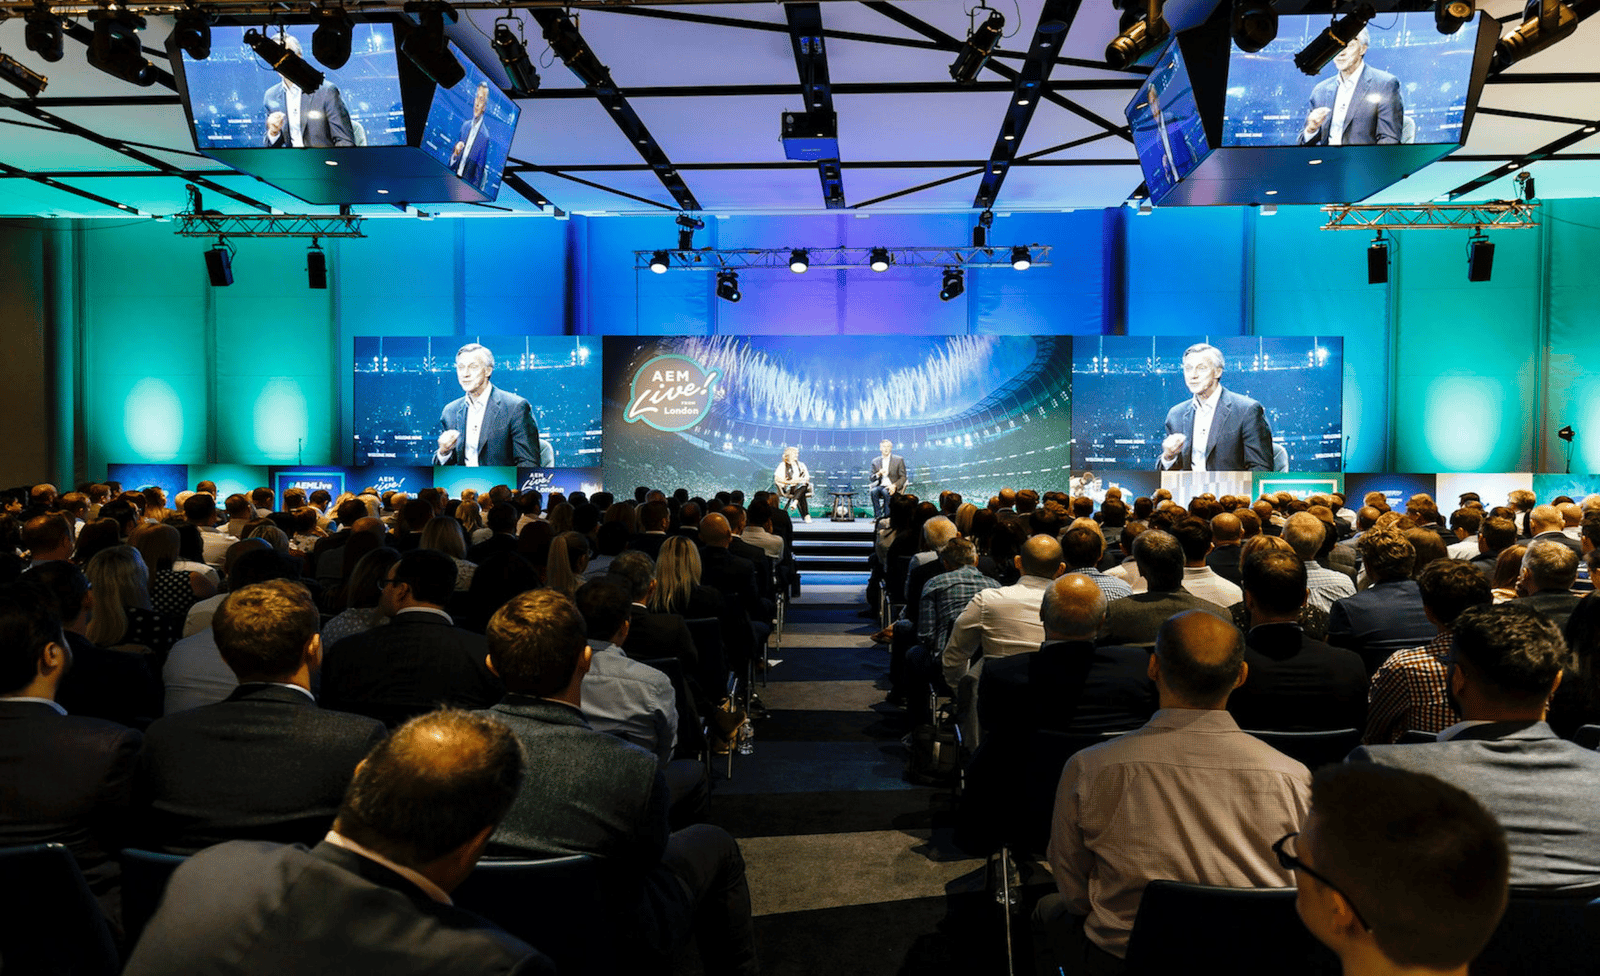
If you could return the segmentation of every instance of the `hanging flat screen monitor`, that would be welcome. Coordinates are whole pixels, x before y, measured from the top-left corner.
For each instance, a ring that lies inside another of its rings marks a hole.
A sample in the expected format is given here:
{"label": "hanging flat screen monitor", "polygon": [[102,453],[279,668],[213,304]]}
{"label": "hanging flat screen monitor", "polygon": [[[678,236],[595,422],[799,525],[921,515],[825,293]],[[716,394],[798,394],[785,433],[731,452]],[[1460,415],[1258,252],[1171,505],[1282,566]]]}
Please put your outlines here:
{"label": "hanging flat screen monitor", "polygon": [[1194,169],[1210,151],[1192,80],[1179,45],[1168,45],[1126,111],[1136,148],[1151,197],[1159,200]]}
{"label": "hanging flat screen monitor", "polygon": [[518,120],[519,107],[451,42],[449,48],[466,71],[465,79],[448,89],[436,88],[431,102],[422,139],[422,147],[462,179],[491,199],[497,196],[512,137]]}

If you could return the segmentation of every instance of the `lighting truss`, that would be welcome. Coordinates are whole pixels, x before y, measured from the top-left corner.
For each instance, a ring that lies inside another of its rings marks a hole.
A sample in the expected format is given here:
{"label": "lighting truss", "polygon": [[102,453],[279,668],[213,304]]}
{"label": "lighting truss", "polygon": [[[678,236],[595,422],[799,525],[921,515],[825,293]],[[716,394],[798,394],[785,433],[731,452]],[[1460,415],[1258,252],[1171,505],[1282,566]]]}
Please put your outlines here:
{"label": "lighting truss", "polygon": [[1505,200],[1473,204],[1443,204],[1363,205],[1327,205],[1321,209],[1330,216],[1322,230],[1436,229],[1466,228],[1471,229],[1527,229],[1539,226],[1536,219],[1539,203],[1516,200]]}
{"label": "lighting truss", "polygon": [[[986,247],[812,247],[803,249],[808,253],[808,270],[870,270],[874,252],[888,251],[893,268],[1013,268],[1013,246],[996,244]],[[648,270],[652,258],[659,253],[667,254],[667,271],[789,270],[794,247],[759,249],[754,248],[674,250],[634,250],[636,270]],[[1050,244],[1023,245],[1032,255],[1031,267],[1049,267]]]}
{"label": "lighting truss", "polygon": [[361,230],[362,217],[353,215],[214,215],[185,213],[172,216],[178,224],[177,235],[188,237],[269,238],[359,238],[367,236]]}

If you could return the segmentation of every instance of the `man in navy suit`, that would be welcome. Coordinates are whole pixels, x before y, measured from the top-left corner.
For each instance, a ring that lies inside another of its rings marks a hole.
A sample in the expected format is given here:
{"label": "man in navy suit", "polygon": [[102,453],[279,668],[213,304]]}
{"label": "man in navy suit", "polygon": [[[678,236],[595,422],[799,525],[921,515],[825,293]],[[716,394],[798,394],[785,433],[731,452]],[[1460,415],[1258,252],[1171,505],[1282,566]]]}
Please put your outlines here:
{"label": "man in navy suit", "polygon": [[[351,119],[338,88],[327,80],[313,92],[304,92],[285,77],[264,93],[263,106],[268,115],[264,145],[271,148],[294,147],[320,148],[355,146]],[[300,43],[293,35],[285,33],[280,37],[284,47],[296,56],[303,56]]]}
{"label": "man in navy suit", "polygon": [[488,100],[488,83],[479,84],[475,95],[472,118],[462,124],[458,140],[452,152],[450,165],[456,174],[477,188],[482,189],[490,142],[485,111]]}
{"label": "man in navy suit", "polygon": [[1232,471],[1273,469],[1272,435],[1261,404],[1253,399],[1224,389],[1220,383],[1225,361],[1220,349],[1199,342],[1185,350],[1182,361],[1185,382],[1193,397],[1170,408],[1165,421],[1166,432],[1157,466],[1159,470]]}
{"label": "man in navy suit", "polygon": [[1317,84],[1311,94],[1307,119],[1298,139],[1300,145],[1351,145],[1398,144],[1402,138],[1404,114],[1400,84],[1395,76],[1363,63],[1369,40],[1368,30],[1364,29],[1333,58],[1338,74]]}
{"label": "man in navy suit", "polygon": [[480,344],[470,343],[459,348],[456,359],[456,375],[465,395],[447,404],[441,412],[438,450],[432,462],[436,465],[499,466],[540,467],[543,463],[537,425],[528,400],[494,387],[490,381],[495,365],[492,352]]}
{"label": "man in navy suit", "polygon": [[893,442],[887,438],[880,442],[881,455],[872,459],[869,470],[872,486],[870,494],[874,510],[874,518],[880,520],[888,514],[889,502],[893,495],[903,492],[907,482],[907,470],[903,457],[892,454]]}

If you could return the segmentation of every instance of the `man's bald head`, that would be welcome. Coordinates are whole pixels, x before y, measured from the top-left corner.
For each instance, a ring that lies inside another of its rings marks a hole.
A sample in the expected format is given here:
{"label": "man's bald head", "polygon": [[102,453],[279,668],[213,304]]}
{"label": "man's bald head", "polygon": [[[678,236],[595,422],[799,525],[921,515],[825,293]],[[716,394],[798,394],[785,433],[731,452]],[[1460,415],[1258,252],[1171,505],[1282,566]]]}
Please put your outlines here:
{"label": "man's bald head", "polygon": [[352,533],[368,533],[381,538],[385,532],[385,527],[382,521],[377,518],[367,516],[356,519],[350,526]]}
{"label": "man's bald head", "polygon": [[1530,527],[1535,534],[1553,531],[1560,531],[1564,525],[1564,520],[1559,511],[1553,505],[1536,505],[1532,510],[1529,516]]}
{"label": "man's bald head", "polygon": [[1245,673],[1243,636],[1233,624],[1204,611],[1192,610],[1169,617],[1158,633],[1150,672],[1161,694],[1161,707],[1184,707],[1206,709],[1223,709],[1231,691],[1244,681]]}
{"label": "man's bald head", "polygon": [[1024,542],[1018,559],[1021,572],[1025,575],[1053,579],[1064,568],[1062,561],[1063,555],[1061,545],[1055,537],[1048,535],[1035,535]]}
{"label": "man's bald head", "polygon": [[1068,574],[1059,578],[1046,590],[1041,605],[1041,617],[1048,640],[1092,641],[1096,638],[1106,615],[1108,602],[1102,590],[1089,576],[1082,574]]}
{"label": "man's bald head", "polygon": [[1243,534],[1243,525],[1238,517],[1230,513],[1225,512],[1212,517],[1211,522],[1213,544],[1217,546],[1229,545],[1239,542]]}
{"label": "man's bald head", "polygon": [[727,518],[718,513],[713,513],[704,517],[699,524],[699,539],[706,546],[722,548],[727,548],[731,542],[732,534]]}

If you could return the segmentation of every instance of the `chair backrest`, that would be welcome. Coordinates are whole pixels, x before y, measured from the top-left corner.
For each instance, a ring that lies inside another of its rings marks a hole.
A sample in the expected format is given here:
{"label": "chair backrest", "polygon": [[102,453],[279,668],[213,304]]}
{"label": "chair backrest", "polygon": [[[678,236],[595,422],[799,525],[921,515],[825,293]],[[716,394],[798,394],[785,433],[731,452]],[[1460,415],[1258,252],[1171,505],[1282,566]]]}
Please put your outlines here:
{"label": "chair backrest", "polygon": [[674,692],[674,704],[678,717],[678,743],[674,754],[675,758],[696,758],[705,744],[705,737],[700,725],[701,720],[690,692],[682,662],[676,657],[636,659],[666,674],[672,684]]}
{"label": "chair backrest", "polygon": [[723,655],[722,622],[717,617],[706,617],[702,618],[686,618],[685,623],[691,634],[696,650],[701,658],[721,659]]}
{"label": "chair backrest", "polygon": [[1600,749],[1600,725],[1591,725],[1580,726],[1573,734],[1573,741],[1586,748],[1593,749]]}
{"label": "chair backrest", "polygon": [[1489,943],[1469,967],[1470,976],[1518,976],[1525,973],[1569,973],[1592,972],[1600,946],[1600,893],[1591,888],[1576,896],[1544,895],[1514,892],[1508,901],[1507,910]]}
{"label": "chair backrest", "polygon": [[1360,742],[1361,732],[1357,728],[1335,730],[1300,732],[1254,730],[1245,730],[1314,771],[1321,766],[1340,763]]}
{"label": "chair backrest", "polygon": [[1294,888],[1232,889],[1157,879],[1145,887],[1130,937],[1126,957],[1128,976],[1192,971],[1196,960],[1210,959],[1230,976],[1295,974],[1299,976],[1337,976],[1341,970],[1337,957],[1310,934],[1296,913]]}
{"label": "chair backrest", "polygon": [[607,897],[601,859],[583,854],[543,860],[482,860],[452,895],[457,905],[492,921],[550,957],[562,976],[617,973],[620,968],[619,934]]}
{"label": "chair backrest", "polygon": [[965,771],[964,787],[956,815],[955,844],[974,856],[985,856],[1003,845],[1020,854],[1043,854],[1049,841],[1056,790],[1064,766],[1075,752],[1115,737],[1103,734],[1035,731],[1021,734],[995,733],[985,736]]}
{"label": "chair backrest", "polygon": [[1286,472],[1289,470],[1290,456],[1285,445],[1282,443],[1274,440],[1273,445],[1273,462],[1274,466],[1273,470],[1279,472]]}
{"label": "chair backrest", "polygon": [[123,850],[119,856],[122,866],[122,907],[126,942],[131,951],[159,905],[167,884],[176,868],[186,860],[186,856],[130,848]]}
{"label": "chair backrest", "polygon": [[0,850],[0,972],[46,976],[115,976],[121,967],[116,945],[101,909],[67,848],[60,844],[39,844]]}

